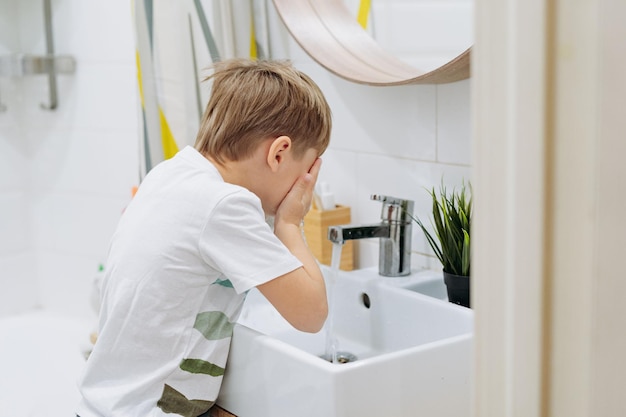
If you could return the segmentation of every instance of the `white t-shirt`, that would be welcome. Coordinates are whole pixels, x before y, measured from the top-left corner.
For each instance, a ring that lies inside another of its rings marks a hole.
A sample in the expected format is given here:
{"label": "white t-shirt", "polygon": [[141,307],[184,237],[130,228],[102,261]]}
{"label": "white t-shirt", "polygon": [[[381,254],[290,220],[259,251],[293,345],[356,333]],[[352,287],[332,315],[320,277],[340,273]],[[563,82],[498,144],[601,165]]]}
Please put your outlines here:
{"label": "white t-shirt", "polygon": [[78,385],[83,397],[76,412],[82,417],[146,417],[172,415],[196,416],[207,410],[217,398],[228,354],[233,326],[240,312],[247,290],[299,268],[302,264],[275,236],[267,223],[258,197],[244,188],[224,182],[216,168],[194,148],[186,147],[173,158],[158,165],[146,177],[122,217],[112,240],[104,278],[98,338]]}

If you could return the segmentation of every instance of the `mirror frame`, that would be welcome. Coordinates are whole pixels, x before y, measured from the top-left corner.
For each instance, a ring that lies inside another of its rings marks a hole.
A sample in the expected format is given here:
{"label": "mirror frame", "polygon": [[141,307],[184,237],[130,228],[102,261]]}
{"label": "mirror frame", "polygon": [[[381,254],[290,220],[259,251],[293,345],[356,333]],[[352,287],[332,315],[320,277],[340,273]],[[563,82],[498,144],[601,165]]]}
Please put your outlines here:
{"label": "mirror frame", "polygon": [[301,47],[318,63],[333,73],[347,80],[362,84],[381,86],[411,84],[444,84],[470,78],[470,58],[471,46],[452,60],[429,72],[420,71],[403,62],[382,48],[358,23],[356,18],[352,16],[342,0],[273,0],[276,10],[290,33]]}

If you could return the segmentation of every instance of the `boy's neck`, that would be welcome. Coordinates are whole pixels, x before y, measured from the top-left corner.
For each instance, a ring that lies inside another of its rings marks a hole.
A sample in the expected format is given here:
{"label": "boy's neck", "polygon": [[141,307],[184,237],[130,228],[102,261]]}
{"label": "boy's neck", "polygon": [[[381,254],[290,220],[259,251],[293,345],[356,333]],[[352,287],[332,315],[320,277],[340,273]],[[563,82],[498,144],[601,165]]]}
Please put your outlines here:
{"label": "boy's neck", "polygon": [[265,158],[254,157],[238,161],[226,160],[220,163],[210,156],[204,155],[216,168],[225,182],[243,187],[251,191],[255,188],[254,184],[258,183],[259,179],[264,178],[266,173],[266,169]]}

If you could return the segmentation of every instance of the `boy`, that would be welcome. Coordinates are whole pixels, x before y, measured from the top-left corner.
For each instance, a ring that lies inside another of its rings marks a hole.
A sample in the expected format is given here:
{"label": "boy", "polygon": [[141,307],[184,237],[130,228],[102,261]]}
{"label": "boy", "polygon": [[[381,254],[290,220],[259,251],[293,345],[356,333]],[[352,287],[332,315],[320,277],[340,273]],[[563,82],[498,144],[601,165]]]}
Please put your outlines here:
{"label": "boy", "polygon": [[[310,205],[312,192],[321,164],[319,157],[328,146],[331,126],[330,109],[315,82],[285,62],[231,60],[216,64],[211,94],[194,147],[186,147],[173,158],[158,165],[146,177],[122,217],[112,239],[103,288],[98,338],[79,383],[82,399],[76,413],[81,417],[143,417],[172,415],[197,416],[206,412],[217,398],[228,353],[233,325],[238,316],[247,291],[255,286],[295,328],[307,332],[319,332],[327,315],[326,293],[322,274],[301,235],[300,224]],[[274,216],[274,231],[265,222],[265,216]]]}

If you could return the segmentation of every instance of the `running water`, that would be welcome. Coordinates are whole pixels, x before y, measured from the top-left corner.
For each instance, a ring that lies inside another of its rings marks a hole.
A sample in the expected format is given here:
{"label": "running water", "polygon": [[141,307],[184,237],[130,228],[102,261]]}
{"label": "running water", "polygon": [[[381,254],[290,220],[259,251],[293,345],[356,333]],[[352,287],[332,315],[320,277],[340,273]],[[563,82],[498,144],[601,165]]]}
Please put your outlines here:
{"label": "running water", "polygon": [[332,363],[337,363],[338,341],[334,333],[334,325],[335,295],[335,285],[340,267],[341,255],[343,244],[339,243],[333,243],[333,248],[332,252],[330,273],[327,280],[328,306],[328,316],[326,326],[326,351],[324,357]]}

